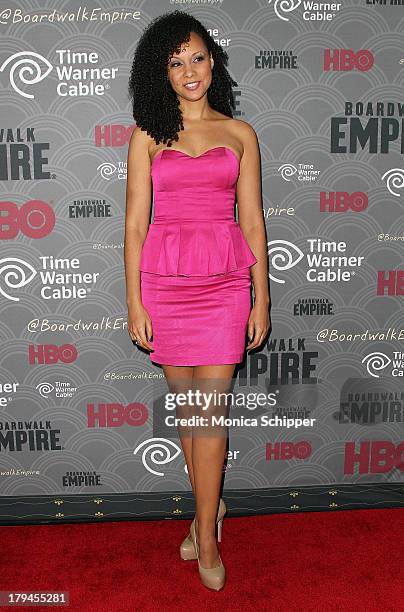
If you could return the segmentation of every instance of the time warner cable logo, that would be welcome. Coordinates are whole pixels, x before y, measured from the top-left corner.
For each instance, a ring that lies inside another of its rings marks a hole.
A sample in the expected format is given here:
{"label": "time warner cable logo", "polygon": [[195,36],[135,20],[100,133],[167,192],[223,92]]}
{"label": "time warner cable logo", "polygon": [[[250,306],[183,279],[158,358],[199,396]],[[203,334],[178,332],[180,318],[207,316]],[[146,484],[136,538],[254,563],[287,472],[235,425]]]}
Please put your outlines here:
{"label": "time warner cable logo", "polygon": [[40,268],[38,272],[30,263],[19,258],[11,257],[0,259],[0,294],[7,299],[18,302],[20,298],[11,293],[29,284],[38,274],[41,282],[40,297],[47,300],[54,299],[85,299],[99,280],[100,272],[81,272],[81,262],[79,258],[55,258],[51,256],[40,256]]}
{"label": "time warner cable logo", "polygon": [[302,0],[289,0],[286,3],[281,0],[268,0],[268,4],[272,4],[277,17],[285,21],[289,21],[290,20],[281,13],[284,13],[293,11],[300,6]]}
{"label": "time warner cable logo", "polygon": [[[14,90],[22,96],[28,98],[34,98],[34,95],[22,91],[17,83],[16,79],[27,85],[31,85],[39,82],[46,78],[53,68],[52,64],[45,58],[38,53],[27,51],[23,51],[14,54],[5,60],[0,67],[0,72],[2,72],[11,65],[10,72],[10,82]],[[42,61],[46,68],[44,72],[41,72],[41,66],[38,60]]]}
{"label": "time warner cable logo", "polygon": [[291,12],[303,5],[303,10],[302,17],[304,21],[311,21],[320,22],[331,21],[338,13],[341,10],[342,2],[314,2],[310,0],[268,0],[268,4],[273,6],[274,11],[278,18],[289,22],[289,18],[284,15]]}
{"label": "time warner cable logo", "polygon": [[0,293],[6,298],[13,301],[19,301],[19,297],[14,296],[9,293],[7,289],[18,289],[28,284],[36,276],[37,272],[33,266],[24,260],[17,258],[10,257],[6,258],[0,259]]}
{"label": "time warner cable logo", "polygon": [[[119,67],[101,66],[101,58],[97,52],[75,51],[68,49],[55,49],[56,56],[55,65],[57,82],[56,95],[63,97],[102,96],[110,87],[109,81],[116,80]],[[26,91],[29,87],[44,80],[50,73],[54,67],[49,60],[36,52],[26,51],[20,51],[7,58],[0,67],[0,73],[9,70],[10,83],[14,90],[21,96],[32,99],[34,95]]]}

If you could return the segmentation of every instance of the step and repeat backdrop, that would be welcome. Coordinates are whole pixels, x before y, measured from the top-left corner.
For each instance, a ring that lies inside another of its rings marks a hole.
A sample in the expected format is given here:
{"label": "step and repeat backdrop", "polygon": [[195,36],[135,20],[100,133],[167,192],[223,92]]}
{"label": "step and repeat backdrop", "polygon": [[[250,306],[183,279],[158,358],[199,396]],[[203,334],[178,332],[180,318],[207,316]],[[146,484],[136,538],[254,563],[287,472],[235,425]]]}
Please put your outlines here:
{"label": "step and repeat backdrop", "polygon": [[[261,149],[263,210],[267,234],[272,330],[267,342],[237,367],[233,392],[246,399],[256,391],[267,395],[267,403],[231,406],[228,456],[225,467],[225,492],[321,486],[337,490],[338,486],[398,484],[404,482],[404,161],[404,1],[346,0],[342,2],[210,0],[197,2],[150,0],[122,6],[111,1],[102,6],[95,2],[8,2],[0,9],[0,78],[1,90],[0,161],[1,186],[0,207],[0,499],[9,499],[139,493],[190,492],[190,486],[179,441],[153,423],[166,385],[163,369],[133,344],[128,334],[123,251],[128,141],[135,128],[127,86],[134,50],[145,27],[158,15],[178,9],[193,13],[228,54],[236,104],[234,116],[254,126]],[[11,505],[1,516],[13,515]]]}

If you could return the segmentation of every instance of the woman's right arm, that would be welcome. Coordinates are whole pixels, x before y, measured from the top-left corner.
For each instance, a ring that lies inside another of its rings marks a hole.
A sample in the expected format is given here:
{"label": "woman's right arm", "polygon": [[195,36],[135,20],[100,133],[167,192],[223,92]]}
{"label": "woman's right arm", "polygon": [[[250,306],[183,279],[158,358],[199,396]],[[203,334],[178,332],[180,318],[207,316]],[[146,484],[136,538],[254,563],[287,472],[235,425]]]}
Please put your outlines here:
{"label": "woman's right arm", "polygon": [[142,247],[146,237],[149,224],[152,193],[152,185],[150,173],[150,166],[149,147],[150,139],[147,133],[136,127],[133,132],[129,143],[127,163],[126,205],[125,224],[124,255],[126,286],[126,300],[128,308],[128,331],[132,339],[140,339],[140,345],[144,348],[153,350],[146,337],[150,338],[152,334],[151,320],[141,301],[140,276],[139,266]]}

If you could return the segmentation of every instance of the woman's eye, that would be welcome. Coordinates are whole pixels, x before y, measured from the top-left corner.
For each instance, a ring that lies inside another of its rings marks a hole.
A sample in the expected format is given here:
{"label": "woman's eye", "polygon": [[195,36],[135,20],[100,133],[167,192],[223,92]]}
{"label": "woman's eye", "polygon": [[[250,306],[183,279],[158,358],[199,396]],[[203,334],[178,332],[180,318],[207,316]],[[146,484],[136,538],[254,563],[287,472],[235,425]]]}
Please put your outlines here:
{"label": "woman's eye", "polygon": [[[179,63],[181,62],[174,62],[170,64],[170,67],[175,67],[181,64]],[[202,60],[205,58],[202,56],[198,56],[194,59],[198,60]]]}

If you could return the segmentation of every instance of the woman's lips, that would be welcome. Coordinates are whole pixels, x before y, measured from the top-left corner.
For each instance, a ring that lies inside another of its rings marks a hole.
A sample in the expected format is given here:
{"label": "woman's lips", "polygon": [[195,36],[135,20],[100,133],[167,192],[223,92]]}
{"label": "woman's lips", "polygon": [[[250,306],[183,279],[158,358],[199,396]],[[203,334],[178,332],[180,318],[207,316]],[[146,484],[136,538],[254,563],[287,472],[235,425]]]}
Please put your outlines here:
{"label": "woman's lips", "polygon": [[197,82],[193,82],[190,84],[189,84],[183,86],[188,90],[192,91],[196,90],[199,86],[200,85],[200,81],[195,81]]}

